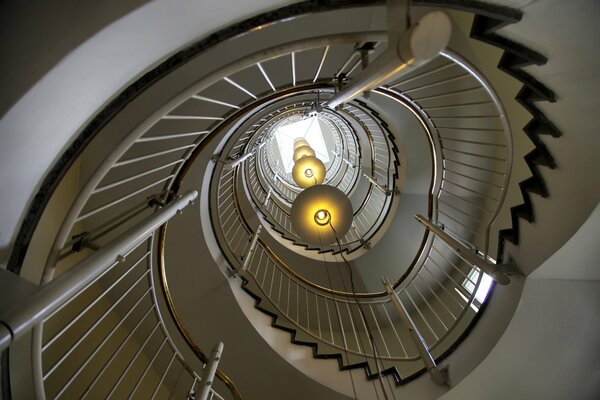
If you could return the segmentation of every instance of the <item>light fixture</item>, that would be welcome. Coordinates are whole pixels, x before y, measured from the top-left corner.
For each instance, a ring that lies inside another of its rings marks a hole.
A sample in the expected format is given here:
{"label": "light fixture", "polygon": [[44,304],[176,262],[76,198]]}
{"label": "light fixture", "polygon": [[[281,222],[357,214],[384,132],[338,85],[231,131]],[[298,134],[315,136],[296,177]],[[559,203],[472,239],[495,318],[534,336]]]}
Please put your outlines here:
{"label": "light fixture", "polygon": [[308,156],[315,156],[315,151],[309,146],[305,145],[297,147],[294,151],[293,158],[294,162],[298,161],[301,158]]}
{"label": "light fixture", "polygon": [[296,138],[294,141],[294,151],[298,148],[302,146],[306,146],[310,147],[310,144],[303,138]]}
{"label": "light fixture", "polygon": [[353,217],[353,211],[351,203],[347,196],[340,190],[332,186],[326,185],[315,185],[301,192],[294,201],[291,210],[292,227],[299,237],[310,244],[321,246],[336,243],[336,237],[341,238],[349,231]]}
{"label": "light fixture", "polygon": [[295,183],[302,188],[306,188],[323,183],[326,173],[325,164],[317,158],[313,156],[306,156],[297,160],[292,170],[292,177]]}
{"label": "light fixture", "polygon": [[331,214],[326,210],[322,209],[320,210],[319,210],[315,213],[314,218],[315,222],[320,226],[324,226],[328,225],[331,220]]}
{"label": "light fixture", "polygon": [[[423,16],[418,22],[405,32],[399,32],[394,29],[390,29],[388,37],[388,45],[385,51],[363,69],[361,73],[350,83],[328,100],[327,105],[332,109],[360,95],[364,92],[390,81],[392,78],[396,80],[409,73],[416,70],[426,64],[437,56],[445,49],[451,37],[452,27],[451,21],[447,14],[441,11],[432,11]],[[391,20],[397,25],[393,15]],[[388,9],[388,12],[393,12],[393,9]]]}

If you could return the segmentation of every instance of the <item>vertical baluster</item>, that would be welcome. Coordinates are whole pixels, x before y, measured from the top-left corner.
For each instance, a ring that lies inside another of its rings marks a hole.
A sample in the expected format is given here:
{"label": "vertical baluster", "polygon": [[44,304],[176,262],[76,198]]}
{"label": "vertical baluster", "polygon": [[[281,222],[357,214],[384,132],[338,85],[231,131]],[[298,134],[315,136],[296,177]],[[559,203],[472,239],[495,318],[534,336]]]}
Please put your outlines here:
{"label": "vertical baluster", "polygon": [[344,346],[344,350],[349,350],[346,338],[345,332],[342,321],[341,315],[338,304],[335,298],[333,298],[333,300],[337,314],[340,328],[340,332],[341,332]]}
{"label": "vertical baluster", "polygon": [[[355,339],[356,345],[357,343],[357,348],[359,353],[367,353],[363,351],[363,349],[362,344],[359,337],[358,332],[356,328],[354,318],[349,306],[349,302],[345,302],[347,311],[349,315],[352,328]],[[367,332],[366,328],[364,332]],[[357,305],[357,307],[361,307],[359,306]],[[359,313],[360,315],[360,311],[359,309]]]}
{"label": "vertical baluster", "polygon": [[[408,355],[404,345],[396,329],[394,322],[392,321],[390,316],[385,306],[384,305],[383,310],[384,310],[389,323],[399,343],[404,354],[404,357],[408,358]],[[391,303],[385,303],[387,304],[385,305],[389,304]]]}
{"label": "vertical baluster", "polygon": [[414,308],[417,312],[427,327],[430,332],[431,332],[437,342],[439,338],[435,331],[431,326],[427,319],[423,314],[421,310],[416,304],[407,289],[402,293],[406,294]]}
{"label": "vertical baluster", "polygon": [[146,295],[150,293],[151,289],[152,288],[148,288],[137,301],[129,310],[126,315],[122,317],[119,321],[110,331],[96,347],[94,351],[88,356],[82,365],[78,367],[75,373],[67,382],[55,396],[55,398],[59,398],[87,366],[98,353],[113,336],[116,331],[121,327],[129,316],[136,310],[138,306],[146,296]]}
{"label": "vertical baluster", "polygon": [[160,388],[167,374],[170,369],[173,362],[177,354],[175,351],[174,351],[166,368],[162,374],[160,379],[150,399],[154,399]]}
{"label": "vertical baluster", "polygon": [[279,283],[279,287],[277,301],[277,305],[280,306],[281,302],[281,293],[283,285],[283,275],[284,275],[282,271],[279,271],[280,279]]}
{"label": "vertical baluster", "polygon": [[409,327],[409,331],[414,343],[434,382],[441,385],[445,385],[447,381],[447,377],[443,372],[438,369],[426,343],[412,319],[396,293],[385,277],[382,281],[386,291],[394,304],[403,323]]}
{"label": "vertical baluster", "polygon": [[331,314],[329,308],[328,298],[324,297],[326,309],[326,312],[328,320],[329,327],[330,329],[331,341],[335,346],[335,339],[333,335],[333,331],[331,318]]}
{"label": "vertical baluster", "polygon": [[272,297],[272,292],[274,283],[275,273],[277,269],[273,261],[271,259],[271,268],[272,272],[271,277],[269,290],[269,294],[268,296],[270,300]]}
{"label": "vertical baluster", "polygon": [[296,288],[296,321],[299,325],[300,323],[300,319],[299,306],[300,302],[299,297],[299,286],[298,282],[294,281]]}
{"label": "vertical baluster", "polygon": [[431,311],[436,317],[439,321],[443,327],[445,331],[448,331],[448,328],[435,309],[432,307],[430,303],[427,299],[422,293],[416,284],[412,285],[414,288],[418,293],[422,299],[427,305],[428,307]]}
{"label": "vertical baluster", "polygon": [[307,329],[310,333],[310,317],[311,311],[309,307],[309,302],[308,289],[303,286],[306,302],[306,311],[307,325]]}
{"label": "vertical baluster", "polygon": [[165,337],[161,343],[161,344],[159,348],[154,354],[149,363],[148,363],[139,379],[137,381],[134,387],[130,393],[128,397],[128,399],[134,398],[133,397],[133,396],[138,389],[141,383],[152,366],[166,343],[167,343],[167,337]]}
{"label": "vertical baluster", "polygon": [[385,349],[388,357],[392,356],[391,355],[386,341],[384,337],[378,321],[373,310],[372,305],[373,304],[368,304],[369,308],[371,312],[372,317],[375,322],[377,329],[378,332]]}
{"label": "vertical baluster", "polygon": [[426,285],[426,286],[429,291],[438,301],[438,303],[442,305],[448,312],[452,317],[455,321],[457,318],[454,313],[450,310],[446,303],[440,299],[438,295],[431,287],[421,276],[420,274],[416,276],[421,280],[422,284]]}
{"label": "vertical baluster", "polygon": [[315,302],[317,319],[317,329],[318,327],[319,338],[323,339],[322,338],[322,334],[320,316],[319,305],[318,296],[316,292],[313,292],[315,298]]}

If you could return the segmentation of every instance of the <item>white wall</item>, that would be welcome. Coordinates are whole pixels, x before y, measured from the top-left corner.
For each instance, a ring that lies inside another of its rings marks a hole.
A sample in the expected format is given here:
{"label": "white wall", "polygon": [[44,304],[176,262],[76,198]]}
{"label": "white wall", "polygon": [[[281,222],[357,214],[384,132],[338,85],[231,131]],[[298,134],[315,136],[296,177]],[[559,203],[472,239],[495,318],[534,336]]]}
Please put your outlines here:
{"label": "white wall", "polygon": [[[12,33],[4,29],[3,39],[23,46],[5,46],[11,50],[10,57],[3,57],[3,65],[11,64],[11,80],[28,82],[30,89],[16,87],[10,92],[17,98],[23,90],[27,91],[8,109],[0,121],[0,205],[0,267],[6,263],[17,229],[31,200],[47,171],[90,118],[117,94],[151,68],[182,47],[218,29],[240,20],[294,2],[287,0],[254,0],[250,2],[234,0],[207,1],[181,0],[160,0],[146,3],[97,32],[71,51],[47,72],[15,68],[13,64],[27,58],[27,54],[44,52],[46,45],[44,38],[73,41],[61,34],[62,26],[64,7],[46,8],[41,2],[18,6],[13,4],[3,5],[4,17],[22,18],[25,14],[31,16],[31,20],[18,21],[25,25],[34,24],[42,9],[44,21],[55,21],[41,30],[46,36],[33,42],[18,38],[24,32],[16,27]],[[97,26],[104,25],[91,3],[70,9],[69,20],[88,21]],[[51,56],[45,62],[49,67],[56,61]],[[57,49],[55,54],[65,54],[67,49]],[[78,36],[85,37],[89,34],[79,32]],[[17,174],[14,170],[15,166],[20,167]]]}
{"label": "white wall", "polygon": [[596,207],[590,218],[568,242],[527,279],[517,311],[501,339],[483,362],[468,376],[442,398],[443,400],[484,399],[544,399],[548,400],[571,399],[597,399],[600,395],[600,310],[600,272],[598,268],[600,249],[597,245],[600,237],[600,207]]}

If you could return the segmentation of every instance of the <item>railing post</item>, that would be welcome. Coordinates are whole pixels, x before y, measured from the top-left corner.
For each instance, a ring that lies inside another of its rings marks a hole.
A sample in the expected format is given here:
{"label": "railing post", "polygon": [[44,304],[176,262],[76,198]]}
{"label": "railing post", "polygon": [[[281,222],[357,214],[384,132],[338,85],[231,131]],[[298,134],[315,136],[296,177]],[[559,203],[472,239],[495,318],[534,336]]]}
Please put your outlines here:
{"label": "railing post", "polygon": [[510,278],[500,269],[504,266],[496,264],[493,264],[479,257],[461,243],[443,231],[443,230],[432,223],[424,217],[420,215],[415,215],[415,218],[424,225],[427,229],[433,233],[443,241],[465,260],[470,264],[478,268],[485,273],[489,275],[498,283],[502,285],[506,285],[510,283]]}
{"label": "railing post", "polygon": [[357,167],[349,161],[346,157],[343,157],[342,160],[343,161],[352,168],[354,169]]}
{"label": "railing post", "polygon": [[197,381],[197,379],[194,375],[194,381],[193,379],[192,385],[188,393],[186,400],[195,400],[195,388]]}
{"label": "railing post", "polygon": [[257,150],[261,148],[267,142],[262,142],[257,146],[255,147],[247,153],[236,159],[226,161],[225,164],[228,164],[229,168],[233,169],[250,157],[255,154]]}
{"label": "railing post", "polygon": [[250,157],[254,154],[254,151],[251,151],[236,159],[226,161],[226,164],[228,164],[228,167],[233,170],[236,167],[244,161]]}
{"label": "railing post", "polygon": [[342,155],[332,151],[332,154],[337,157],[341,157],[342,161],[344,162],[352,168],[354,169],[357,167],[349,161],[346,157]]}
{"label": "railing post", "polygon": [[438,368],[423,338],[412,319],[405,308],[400,299],[393,289],[388,280],[384,277],[382,277],[382,282],[390,298],[398,311],[401,320],[408,328],[412,339],[433,381],[439,385],[443,385],[447,383],[447,377],[445,373]]}
{"label": "railing post", "polygon": [[269,188],[269,190],[266,196],[264,201],[263,202],[262,206],[265,207],[267,206],[269,200],[272,193],[272,188]]}
{"label": "railing post", "polygon": [[[374,60],[357,76],[347,86],[343,88],[327,101],[327,105],[332,109],[355,98],[364,92],[380,86],[393,78],[397,79],[417,69],[436,57],[446,46],[451,36],[451,22],[447,15],[439,11],[435,11],[427,14],[423,17],[407,31],[402,31],[398,29],[389,29],[388,48]],[[395,15],[402,14],[403,7],[393,7],[388,10]],[[398,26],[403,18],[393,18],[394,26]],[[394,5],[399,3],[394,1]]]}
{"label": "railing post", "polygon": [[364,240],[364,239],[360,233],[354,222],[352,222],[351,227],[359,239],[360,242],[362,246],[363,246],[367,249],[370,249],[370,243]]}
{"label": "railing post", "polygon": [[259,235],[260,234],[262,230],[262,226],[259,225],[252,240],[250,247],[246,256],[243,261],[242,270],[245,271],[251,259],[256,247]]}
{"label": "railing post", "polygon": [[222,342],[219,342],[213,349],[209,359],[203,370],[203,376],[201,382],[201,390],[199,400],[207,400],[210,393],[215,374],[219,363],[224,346]]}
{"label": "railing post", "polygon": [[373,178],[367,174],[363,172],[363,176],[372,184],[378,189],[384,193],[387,196],[394,194],[398,194],[400,192],[396,189],[397,190],[390,190],[380,184]]}
{"label": "railing post", "polygon": [[93,281],[112,265],[125,259],[126,255],[133,250],[156,230],[193,201],[199,193],[193,189],[128,230],[94,253],[52,281],[40,287],[25,300],[16,304],[0,305],[0,321],[9,328],[12,334],[11,342],[19,337],[60,307],[71,298]]}

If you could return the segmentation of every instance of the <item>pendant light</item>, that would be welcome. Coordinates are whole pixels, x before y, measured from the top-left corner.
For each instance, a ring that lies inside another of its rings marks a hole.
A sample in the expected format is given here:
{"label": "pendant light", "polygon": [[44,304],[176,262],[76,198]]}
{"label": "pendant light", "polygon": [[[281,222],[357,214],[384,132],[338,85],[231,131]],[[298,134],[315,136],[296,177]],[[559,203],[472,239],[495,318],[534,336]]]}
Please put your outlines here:
{"label": "pendant light", "polygon": [[294,165],[292,172],[292,177],[295,183],[302,188],[307,188],[312,186],[321,184],[325,180],[326,170],[325,166],[321,160],[313,156],[306,156],[299,159]]}
{"label": "pendant light", "polygon": [[316,185],[306,189],[299,194],[292,205],[291,212],[292,227],[299,236],[309,244],[319,245],[332,244],[336,242],[336,237],[341,238],[349,231],[353,217],[353,211],[351,203],[347,196],[340,190],[332,186],[326,185]]}
{"label": "pendant light", "polygon": [[315,152],[310,146],[302,145],[304,146],[297,147],[294,151],[293,158],[294,162],[296,162],[301,158],[308,156],[315,156]]}

